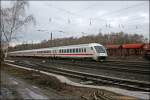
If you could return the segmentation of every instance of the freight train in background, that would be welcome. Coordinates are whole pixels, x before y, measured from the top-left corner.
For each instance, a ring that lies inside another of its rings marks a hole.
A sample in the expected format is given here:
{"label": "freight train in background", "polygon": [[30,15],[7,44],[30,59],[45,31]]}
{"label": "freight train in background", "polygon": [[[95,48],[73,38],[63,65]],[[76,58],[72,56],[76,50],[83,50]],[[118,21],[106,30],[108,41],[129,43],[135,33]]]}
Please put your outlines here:
{"label": "freight train in background", "polygon": [[143,57],[148,60],[150,60],[150,43],[138,43],[140,44],[136,43],[132,43],[134,44],[128,44],[114,45],[110,44],[112,45],[105,45],[105,47],[107,50],[108,56],[115,57],[124,57],[122,58],[129,57],[140,57],[144,58]]}

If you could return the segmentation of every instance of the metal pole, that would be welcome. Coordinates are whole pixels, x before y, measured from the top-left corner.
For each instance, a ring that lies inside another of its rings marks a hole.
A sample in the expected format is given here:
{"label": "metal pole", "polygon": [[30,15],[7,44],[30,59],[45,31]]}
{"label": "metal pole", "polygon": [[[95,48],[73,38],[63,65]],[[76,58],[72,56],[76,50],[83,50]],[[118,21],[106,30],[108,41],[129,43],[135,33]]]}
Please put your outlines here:
{"label": "metal pole", "polygon": [[51,48],[53,46],[52,39],[52,31],[51,34]]}

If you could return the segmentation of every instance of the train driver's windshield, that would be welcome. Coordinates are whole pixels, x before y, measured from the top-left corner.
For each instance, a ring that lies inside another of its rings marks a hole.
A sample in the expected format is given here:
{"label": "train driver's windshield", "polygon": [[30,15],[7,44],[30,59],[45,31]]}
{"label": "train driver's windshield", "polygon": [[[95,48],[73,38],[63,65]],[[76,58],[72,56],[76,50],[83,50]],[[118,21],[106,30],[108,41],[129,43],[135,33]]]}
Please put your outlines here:
{"label": "train driver's windshield", "polygon": [[94,48],[95,48],[97,53],[105,53],[105,51],[104,47],[100,46],[94,46]]}

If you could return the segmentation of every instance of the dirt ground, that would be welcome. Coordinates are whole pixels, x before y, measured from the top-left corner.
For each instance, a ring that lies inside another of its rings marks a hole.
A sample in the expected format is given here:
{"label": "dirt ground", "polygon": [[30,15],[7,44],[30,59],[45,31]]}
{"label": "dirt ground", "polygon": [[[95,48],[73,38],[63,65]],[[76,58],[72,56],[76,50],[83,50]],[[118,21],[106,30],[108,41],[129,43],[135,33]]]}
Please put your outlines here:
{"label": "dirt ground", "polygon": [[101,100],[106,100],[103,98],[107,98],[107,100],[110,100],[110,98],[114,100],[137,100],[134,98],[129,97],[114,93],[103,90],[84,88],[79,87],[71,86],[64,84],[60,83],[56,78],[43,75],[38,72],[33,71],[29,71],[20,69],[5,65],[2,65],[1,70],[1,92],[0,99],[19,99],[17,100],[24,99],[47,99],[66,100],[99,100],[96,98],[99,98]]}
{"label": "dirt ground", "polygon": [[[52,100],[50,99],[63,100],[69,100],[67,99],[76,100],[80,100],[80,96],[75,96],[64,94],[63,94],[60,92],[52,88],[49,88],[45,86],[44,88],[44,86],[35,84],[31,82],[33,80],[25,79],[25,76],[24,78],[21,76],[18,77],[19,74],[20,73],[15,70],[12,70],[12,67],[11,70],[7,67],[8,68],[0,68],[2,69],[1,72],[1,89],[0,93],[1,92],[0,98],[1,100],[8,99],[12,99],[10,100],[14,99],[16,100],[16,99],[20,100],[21,99],[37,99],[35,100],[39,99],[44,100],[42,99],[47,99]],[[31,76],[26,75],[26,79],[27,78],[27,76],[31,78]],[[20,78],[22,77],[22,79]]]}

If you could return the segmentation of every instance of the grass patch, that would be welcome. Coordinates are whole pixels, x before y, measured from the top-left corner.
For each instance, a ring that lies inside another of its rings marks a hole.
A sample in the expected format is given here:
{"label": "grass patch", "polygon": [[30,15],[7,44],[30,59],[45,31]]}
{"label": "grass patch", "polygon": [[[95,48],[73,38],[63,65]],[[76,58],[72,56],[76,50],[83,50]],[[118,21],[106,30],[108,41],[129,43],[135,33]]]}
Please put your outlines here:
{"label": "grass patch", "polygon": [[36,84],[41,86],[48,87],[52,88],[56,90],[61,90],[63,85],[59,80],[52,76],[48,76],[43,74],[38,71],[30,70],[25,70],[18,68],[7,65],[3,65],[5,64],[1,65],[6,67],[1,67],[2,69],[3,70],[9,73],[10,74],[15,76],[26,80],[33,84]]}

